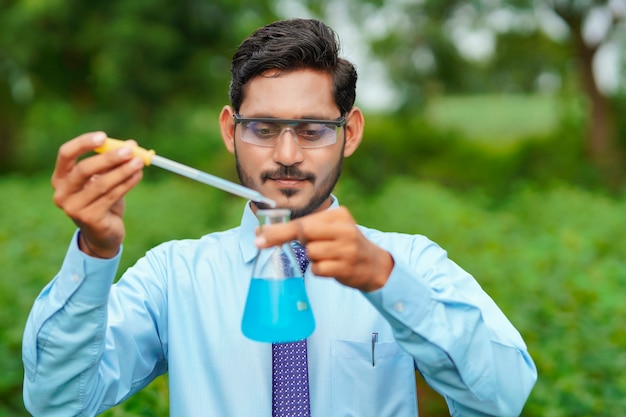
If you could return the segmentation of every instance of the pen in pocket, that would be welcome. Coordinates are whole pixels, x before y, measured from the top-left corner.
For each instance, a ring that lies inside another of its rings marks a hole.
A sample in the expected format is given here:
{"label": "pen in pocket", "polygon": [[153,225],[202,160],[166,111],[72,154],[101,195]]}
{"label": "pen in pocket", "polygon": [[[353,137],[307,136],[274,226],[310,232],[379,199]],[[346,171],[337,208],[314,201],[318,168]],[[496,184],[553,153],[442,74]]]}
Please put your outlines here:
{"label": "pen in pocket", "polygon": [[372,365],[374,368],[375,364],[375,344],[377,343],[378,339],[378,333],[372,333],[371,344],[371,353]]}

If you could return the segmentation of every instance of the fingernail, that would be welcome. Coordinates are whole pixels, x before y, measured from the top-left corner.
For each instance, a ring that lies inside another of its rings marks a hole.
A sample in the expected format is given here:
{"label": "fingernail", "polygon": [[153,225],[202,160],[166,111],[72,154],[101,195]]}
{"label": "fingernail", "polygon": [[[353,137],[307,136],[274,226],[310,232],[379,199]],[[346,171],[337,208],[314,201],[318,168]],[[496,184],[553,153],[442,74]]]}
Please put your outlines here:
{"label": "fingernail", "polygon": [[143,159],[139,157],[134,157],[130,162],[130,166],[133,168],[138,168],[143,166],[144,164],[144,163]]}
{"label": "fingernail", "polygon": [[102,145],[105,141],[107,137],[107,135],[103,132],[97,132],[92,136],[92,140],[95,145]]}
{"label": "fingernail", "polygon": [[254,240],[254,244],[258,247],[263,247],[266,245],[267,241],[265,237],[263,236],[257,236]]}
{"label": "fingernail", "polygon": [[132,153],[132,151],[130,147],[124,146],[120,148],[119,147],[118,154],[121,157],[127,157],[131,155]]}

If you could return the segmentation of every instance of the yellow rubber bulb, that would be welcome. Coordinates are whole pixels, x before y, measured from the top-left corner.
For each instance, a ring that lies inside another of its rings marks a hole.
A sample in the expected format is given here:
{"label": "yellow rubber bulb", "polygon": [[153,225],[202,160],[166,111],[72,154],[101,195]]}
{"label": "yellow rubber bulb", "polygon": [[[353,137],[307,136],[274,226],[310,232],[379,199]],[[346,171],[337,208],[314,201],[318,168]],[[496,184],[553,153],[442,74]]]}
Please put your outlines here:
{"label": "yellow rubber bulb", "polygon": [[[124,146],[130,146],[127,142],[119,139],[107,138],[102,146],[101,146],[93,150],[98,153],[104,153],[113,150],[118,149]],[[137,145],[132,146],[133,155],[141,157],[143,160],[146,167],[150,165],[155,154],[155,150],[148,150]]]}

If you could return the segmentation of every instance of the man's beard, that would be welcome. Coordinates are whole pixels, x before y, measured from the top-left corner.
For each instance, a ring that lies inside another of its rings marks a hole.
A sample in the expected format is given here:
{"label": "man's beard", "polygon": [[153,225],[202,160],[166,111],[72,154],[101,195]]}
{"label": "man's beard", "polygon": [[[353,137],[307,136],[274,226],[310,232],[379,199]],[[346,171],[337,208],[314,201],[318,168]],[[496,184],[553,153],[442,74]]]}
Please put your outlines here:
{"label": "man's beard", "polygon": [[[314,212],[329,198],[341,174],[343,158],[341,157],[326,179],[319,185],[318,189],[308,203],[301,207],[289,206],[283,208],[291,209],[291,218],[293,219],[305,216]],[[262,184],[273,178],[291,178],[299,180],[310,181],[314,186],[317,179],[316,174],[304,172],[297,167],[280,165],[276,170],[262,172],[259,179]],[[255,187],[255,182],[250,175],[247,174],[241,165],[235,148],[236,168],[241,184],[247,187],[260,191],[259,187]],[[290,188],[280,189],[280,191],[285,197],[289,198],[297,194],[300,190]],[[253,203],[260,209],[266,209],[270,208],[267,204],[255,202]]]}

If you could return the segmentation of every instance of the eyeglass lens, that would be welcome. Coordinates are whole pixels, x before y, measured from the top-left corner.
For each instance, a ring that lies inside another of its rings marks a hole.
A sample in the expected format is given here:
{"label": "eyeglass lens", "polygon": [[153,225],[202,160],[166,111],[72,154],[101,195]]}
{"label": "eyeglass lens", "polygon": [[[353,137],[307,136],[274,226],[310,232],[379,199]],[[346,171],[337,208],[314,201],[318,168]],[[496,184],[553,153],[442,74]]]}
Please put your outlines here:
{"label": "eyeglass lens", "polygon": [[303,123],[296,123],[292,124],[263,121],[245,121],[241,123],[242,129],[242,140],[262,146],[275,146],[279,139],[286,131],[290,130],[301,147],[317,147],[335,144],[338,129],[336,126],[322,123],[315,123],[311,122]]}

